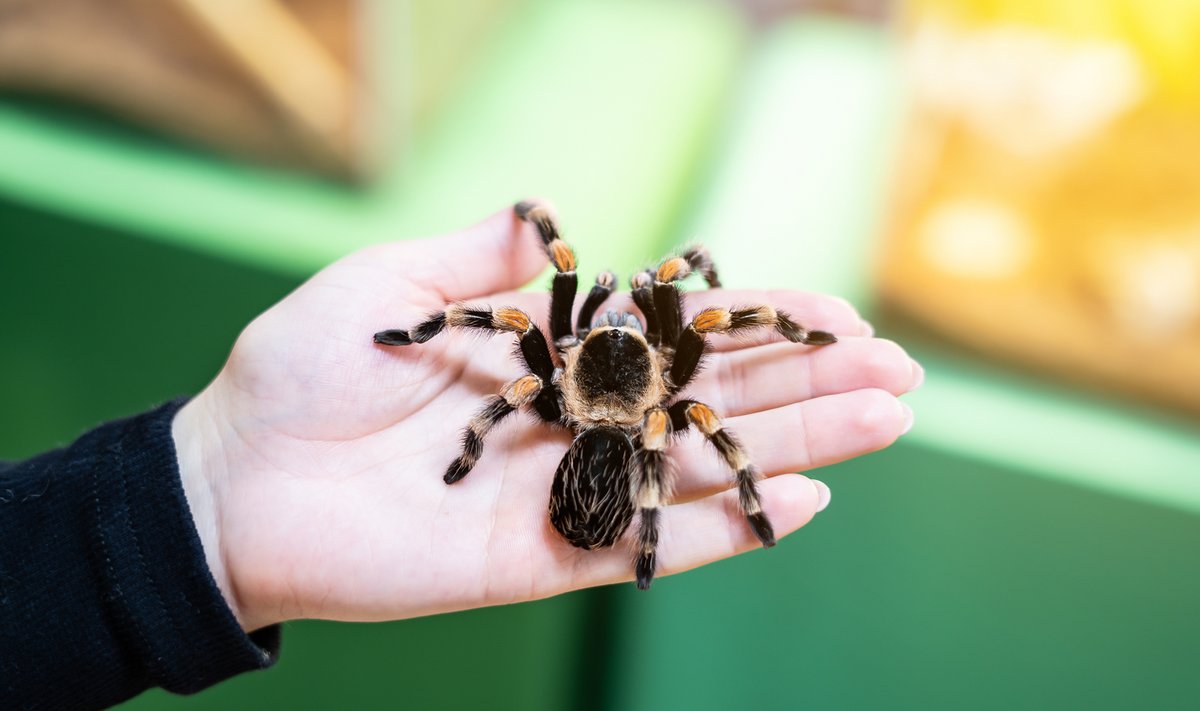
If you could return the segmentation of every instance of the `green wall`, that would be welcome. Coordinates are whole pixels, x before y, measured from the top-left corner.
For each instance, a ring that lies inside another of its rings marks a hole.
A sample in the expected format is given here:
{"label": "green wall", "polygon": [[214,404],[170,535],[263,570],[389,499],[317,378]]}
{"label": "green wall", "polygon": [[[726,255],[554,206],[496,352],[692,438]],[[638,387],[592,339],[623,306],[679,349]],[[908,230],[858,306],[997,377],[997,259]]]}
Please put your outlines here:
{"label": "green wall", "polygon": [[1003,467],[939,453],[903,442],[889,450],[821,471],[834,494],[829,508],[779,546],[656,583],[654,596],[615,589],[621,632],[610,708],[909,709],[1186,709],[1200,697],[1200,616],[1194,614],[1200,586],[1195,547],[1200,525],[1195,516],[1076,487]]}

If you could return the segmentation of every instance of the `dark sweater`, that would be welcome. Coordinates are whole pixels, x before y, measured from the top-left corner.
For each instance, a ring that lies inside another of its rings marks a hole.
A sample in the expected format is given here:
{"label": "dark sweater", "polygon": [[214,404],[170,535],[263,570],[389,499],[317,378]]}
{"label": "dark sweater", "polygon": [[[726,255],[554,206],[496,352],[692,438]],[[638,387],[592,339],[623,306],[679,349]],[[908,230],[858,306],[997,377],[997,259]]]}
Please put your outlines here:
{"label": "dark sweater", "polygon": [[0,708],[92,708],[110,706],[157,685],[175,693],[193,693],[243,671],[271,666],[279,646],[278,626],[248,635],[242,631],[210,574],[182,487],[170,425],[185,400],[176,400],[148,413],[98,427],[69,446],[17,464],[0,463]]}

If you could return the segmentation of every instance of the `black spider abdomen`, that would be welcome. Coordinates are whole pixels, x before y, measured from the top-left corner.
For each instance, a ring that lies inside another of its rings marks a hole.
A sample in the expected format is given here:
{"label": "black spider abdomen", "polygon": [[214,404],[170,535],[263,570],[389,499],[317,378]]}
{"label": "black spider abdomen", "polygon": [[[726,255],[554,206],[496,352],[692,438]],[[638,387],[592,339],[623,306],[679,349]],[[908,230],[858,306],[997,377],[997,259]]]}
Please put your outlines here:
{"label": "black spider abdomen", "polygon": [[613,428],[593,428],[585,431],[576,438],[558,467],[551,491],[549,508],[551,521],[555,529],[572,545],[589,550],[613,545],[630,524],[634,511],[631,480],[632,442],[623,431]]}

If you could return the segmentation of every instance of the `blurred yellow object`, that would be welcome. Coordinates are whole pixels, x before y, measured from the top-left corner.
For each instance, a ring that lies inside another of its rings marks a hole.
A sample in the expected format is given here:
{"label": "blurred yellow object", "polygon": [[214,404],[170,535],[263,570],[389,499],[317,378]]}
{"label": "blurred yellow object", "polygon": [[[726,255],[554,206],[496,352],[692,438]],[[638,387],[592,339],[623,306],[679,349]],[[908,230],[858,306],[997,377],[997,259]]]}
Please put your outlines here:
{"label": "blurred yellow object", "polygon": [[911,100],[910,123],[898,175],[894,219],[879,268],[884,305],[955,340],[997,355],[1200,412],[1200,83],[1193,78],[1200,63],[1200,3],[1183,1],[1086,0],[961,2],[918,0],[910,5],[906,38]]}

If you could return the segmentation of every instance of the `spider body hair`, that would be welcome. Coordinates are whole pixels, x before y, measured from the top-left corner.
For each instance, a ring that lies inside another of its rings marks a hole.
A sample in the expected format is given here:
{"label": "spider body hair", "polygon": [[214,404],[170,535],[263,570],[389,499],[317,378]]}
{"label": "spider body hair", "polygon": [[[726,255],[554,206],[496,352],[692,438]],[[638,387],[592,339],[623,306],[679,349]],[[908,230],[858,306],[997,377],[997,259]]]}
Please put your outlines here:
{"label": "spider body hair", "polygon": [[651,350],[640,329],[606,325],[592,329],[579,347],[568,350],[564,355],[565,364],[560,384],[565,412],[571,420],[586,425],[608,425],[632,428],[640,427],[645,413],[667,395],[662,376],[662,363]]}

